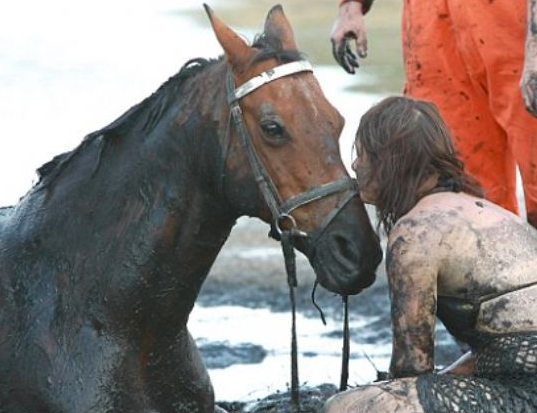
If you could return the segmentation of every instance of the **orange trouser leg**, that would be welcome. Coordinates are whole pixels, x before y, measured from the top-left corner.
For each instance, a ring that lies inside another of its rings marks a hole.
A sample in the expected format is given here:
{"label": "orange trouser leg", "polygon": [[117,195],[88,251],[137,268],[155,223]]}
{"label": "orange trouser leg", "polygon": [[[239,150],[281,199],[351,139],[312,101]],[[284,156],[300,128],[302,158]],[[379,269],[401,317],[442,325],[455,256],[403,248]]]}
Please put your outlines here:
{"label": "orange trouser leg", "polygon": [[519,168],[522,177],[528,221],[537,228],[537,119],[531,116],[525,109],[519,88],[519,83],[523,65],[526,28],[526,1],[520,1],[448,0],[455,25],[455,31],[463,59],[468,63],[469,70],[472,75],[480,70],[478,66],[484,69],[483,83],[488,95],[488,102],[490,110],[495,119],[506,133],[509,146]]}
{"label": "orange trouser leg", "polygon": [[476,64],[477,72],[469,71],[469,66],[461,52],[456,35],[453,30],[455,22],[450,9],[450,0],[406,0],[404,5],[403,20],[403,47],[406,77],[406,94],[417,98],[431,101],[436,104],[450,129],[458,152],[465,165],[466,170],[478,180],[483,187],[487,198],[509,210],[517,212],[515,169],[515,162],[509,146],[506,132],[493,115],[489,106],[489,99],[486,84],[486,72],[482,64]]}

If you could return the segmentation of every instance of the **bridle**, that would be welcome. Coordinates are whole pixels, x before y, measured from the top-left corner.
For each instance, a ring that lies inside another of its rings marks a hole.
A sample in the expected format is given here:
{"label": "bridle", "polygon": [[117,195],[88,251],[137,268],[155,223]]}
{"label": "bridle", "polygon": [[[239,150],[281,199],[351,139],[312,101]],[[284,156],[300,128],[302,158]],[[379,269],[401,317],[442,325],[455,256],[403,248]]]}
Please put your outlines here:
{"label": "bridle", "polygon": [[[293,239],[297,237],[309,238],[310,244],[314,252],[318,241],[329,224],[358,192],[356,182],[348,176],[320,185],[308,189],[288,199],[283,200],[269,174],[257,154],[246,125],[240,105],[240,99],[266,84],[283,77],[303,72],[314,72],[311,65],[306,59],[277,66],[258,75],[236,88],[232,73],[228,70],[226,80],[227,101],[230,107],[230,116],[227,129],[223,165],[225,167],[231,124],[231,119],[238,135],[240,144],[246,154],[256,181],[272,216],[271,229],[271,235],[275,238],[280,239],[285,260],[292,310],[292,330],[291,397],[294,407],[299,409],[298,356],[296,334],[296,307],[293,289],[297,287],[295,257]],[[296,221],[292,215],[293,211],[302,206],[340,192],[346,193],[314,231],[308,232],[299,229]],[[342,297],[345,305],[343,359],[340,386],[340,390],[346,390],[348,377],[349,343],[348,312],[347,297]],[[290,228],[281,228],[284,221],[290,222]]]}
{"label": "bridle", "polygon": [[[328,225],[345,206],[358,193],[356,181],[347,176],[343,177],[334,181],[310,188],[286,200],[282,199],[276,187],[257,154],[245,123],[241,108],[239,104],[240,99],[266,84],[280,78],[302,72],[314,72],[311,65],[306,59],[280,65],[258,75],[236,88],[234,82],[232,74],[228,71],[226,82],[227,92],[227,100],[230,107],[231,118],[238,134],[240,144],[246,154],[263,197],[271,213],[272,219],[272,227],[277,232],[271,234],[275,236],[281,236],[284,231],[281,225],[285,220],[290,221],[292,237],[310,237],[310,245],[314,246]],[[291,213],[296,209],[302,206],[339,192],[346,192],[346,196],[342,198],[330,213],[324,219],[316,230],[309,234],[299,229],[295,220]]]}

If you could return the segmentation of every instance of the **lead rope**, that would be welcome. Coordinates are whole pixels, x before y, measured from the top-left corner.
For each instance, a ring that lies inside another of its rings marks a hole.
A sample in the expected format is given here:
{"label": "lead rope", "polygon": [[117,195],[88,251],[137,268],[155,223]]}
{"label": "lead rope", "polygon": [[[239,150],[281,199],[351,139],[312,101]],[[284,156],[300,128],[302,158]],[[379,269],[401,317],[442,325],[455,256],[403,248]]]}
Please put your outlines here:
{"label": "lead rope", "polygon": [[326,319],[322,310],[315,300],[315,295],[317,287],[319,283],[316,278],[316,280],[314,282],[314,286],[311,295],[311,299],[314,306],[317,310],[318,311],[321,318],[322,323],[326,326],[327,325],[326,320]]}
{"label": "lead rope", "polygon": [[348,312],[348,296],[343,296],[344,312],[343,344],[342,355],[342,363],[340,383],[339,391],[343,391],[347,390],[348,386],[349,369],[350,347],[349,317]]}
{"label": "lead rope", "polygon": [[[339,391],[344,391],[348,389],[349,366],[350,352],[350,332],[349,327],[348,304],[348,296],[342,296],[344,307],[344,317],[343,336],[342,359],[342,363],[340,381]],[[319,313],[322,321],[326,327],[326,320],[323,312],[315,300],[315,293],[319,282],[315,280],[311,296],[312,302]]]}
{"label": "lead rope", "polygon": [[292,231],[286,230],[281,232],[281,243],[284,257],[291,304],[292,316],[292,328],[291,351],[291,403],[296,413],[300,411],[299,381],[298,374],[298,354],[297,345],[296,322],[296,306],[294,290],[297,286],[296,269],[296,262],[294,248],[292,241],[293,234]]}
{"label": "lead rope", "polygon": [[[297,287],[296,266],[296,258],[292,241],[294,235],[292,230],[286,230],[281,232],[281,243],[284,257],[291,304],[292,318],[291,358],[291,403],[296,413],[300,411],[300,399],[299,388],[298,365],[298,355],[296,325],[296,311],[295,288]],[[350,348],[350,334],[349,323],[348,296],[343,296],[342,299],[344,306],[344,317],[343,338],[342,361],[341,374],[339,391],[345,391],[348,387]],[[314,305],[320,313],[323,324],[326,325],[326,321],[322,311],[315,301],[315,293],[318,282],[315,281],[312,293],[312,301]]]}
{"label": "lead rope", "polygon": [[[300,411],[298,368],[298,357],[296,327],[296,307],[294,289],[297,285],[296,276],[296,266],[294,248],[291,237],[297,236],[301,237],[309,235],[299,230],[294,219],[290,214],[294,209],[313,201],[344,190],[349,192],[338,204],[330,214],[323,220],[319,234],[313,240],[313,245],[330,222],[339,212],[357,193],[355,181],[347,177],[312,188],[283,202],[280,197],[275,185],[258,157],[246,127],[239,101],[243,97],[254,90],[271,81],[291,74],[306,71],[312,71],[311,64],[302,61],[285,64],[263,73],[236,89],[232,73],[228,70],[226,78],[227,100],[230,107],[230,119],[233,119],[241,145],[244,149],[263,197],[271,212],[275,225],[279,229],[279,220],[285,218],[290,219],[294,227],[290,230],[281,231],[281,239],[287,274],[292,310],[292,344],[291,389],[292,403],[296,411]],[[344,344],[347,354],[344,358],[344,365],[348,363],[348,312],[346,306],[346,336]],[[228,152],[226,147],[224,154],[223,169],[225,169],[225,158]],[[229,126],[225,137],[229,146]],[[223,175],[220,189],[223,190]],[[348,378],[348,365],[345,373]]]}

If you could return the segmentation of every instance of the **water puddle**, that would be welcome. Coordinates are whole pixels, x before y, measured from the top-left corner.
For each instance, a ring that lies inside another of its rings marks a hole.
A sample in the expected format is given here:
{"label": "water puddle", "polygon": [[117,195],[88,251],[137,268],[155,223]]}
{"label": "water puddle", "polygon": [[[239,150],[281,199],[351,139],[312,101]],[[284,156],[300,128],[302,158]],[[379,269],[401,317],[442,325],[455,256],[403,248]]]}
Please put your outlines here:
{"label": "water puddle", "polygon": [[[261,346],[267,353],[262,362],[254,364],[236,364],[226,368],[209,369],[217,400],[251,401],[268,395],[274,392],[286,390],[290,376],[290,343],[291,319],[289,313],[274,313],[266,309],[251,309],[235,306],[204,307],[196,306],[191,314],[188,327],[199,346],[209,342],[226,342],[230,347],[246,343]],[[329,318],[325,327],[319,319],[307,318],[297,313],[297,328],[299,356],[299,375],[301,384],[315,385],[329,382],[338,386],[341,368],[341,339],[328,337],[327,334],[341,329],[341,324]],[[378,368],[385,371],[388,367],[391,349],[390,345],[374,345],[351,342],[351,352],[349,384],[353,385],[366,383],[376,379],[376,370],[363,354],[367,354]],[[368,323],[366,319],[351,320],[351,328],[359,328]]]}

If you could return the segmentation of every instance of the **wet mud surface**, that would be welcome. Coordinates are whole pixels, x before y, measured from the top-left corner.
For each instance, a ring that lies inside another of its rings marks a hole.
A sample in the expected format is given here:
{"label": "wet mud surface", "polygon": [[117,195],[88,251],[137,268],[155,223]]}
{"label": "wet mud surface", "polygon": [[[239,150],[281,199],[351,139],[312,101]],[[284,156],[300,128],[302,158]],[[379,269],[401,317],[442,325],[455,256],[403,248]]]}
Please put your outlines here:
{"label": "wet mud surface", "polygon": [[225,342],[214,342],[202,343],[198,342],[198,347],[204,360],[205,366],[209,369],[225,368],[237,364],[253,364],[262,362],[267,355],[267,351],[261,346],[253,344],[247,343],[236,345],[231,345]]}
{"label": "wet mud surface", "polygon": [[291,397],[289,392],[276,393],[269,396],[252,404],[234,402],[228,403],[219,403],[218,405],[230,413],[291,413],[295,412],[306,413],[316,413],[321,411],[327,399],[336,394],[337,388],[333,385],[325,384],[312,388],[302,388],[300,395],[300,403],[298,409],[291,401]]}
{"label": "wet mud surface", "polygon": [[[249,219],[240,221],[217,260],[196,303],[205,307],[229,305],[258,309],[268,309],[274,312],[289,312],[290,305],[282,255],[277,242],[268,239],[266,224]],[[377,279],[373,286],[349,300],[350,319],[365,319],[365,325],[351,329],[351,358],[365,357],[360,346],[367,344],[391,346],[390,308],[387,285],[382,263],[377,272]],[[265,353],[262,347],[247,343],[232,345],[226,342],[212,343],[198,343],[208,368],[219,368],[236,364],[249,364],[262,362]],[[297,311],[308,318],[320,318],[319,313],[312,303],[311,294],[315,276],[305,257],[297,256],[298,287],[296,293]],[[281,392],[269,395],[252,404],[229,400],[216,402],[230,412],[293,412],[288,393]],[[437,330],[435,356],[436,365],[440,367],[448,365],[460,356],[463,351],[441,325]],[[302,388],[301,412],[320,412],[325,400],[337,391],[334,383],[310,388]],[[316,301],[327,317],[342,323],[343,309],[341,297],[318,287],[316,293]],[[320,333],[336,339],[342,338],[342,329]],[[311,362],[315,363],[315,354],[311,354]],[[287,376],[282,378],[282,384],[287,382]]]}

